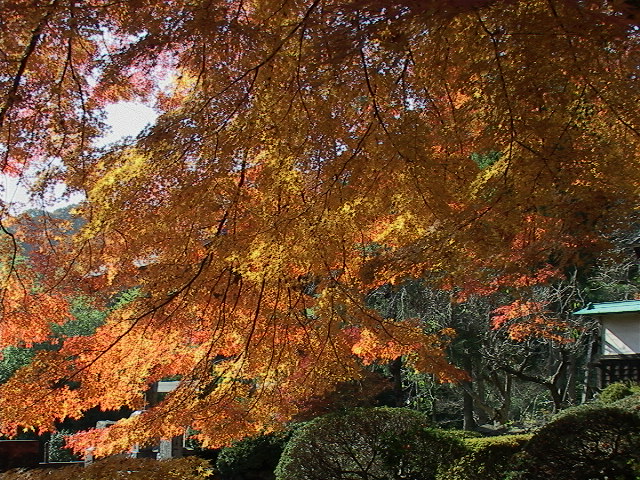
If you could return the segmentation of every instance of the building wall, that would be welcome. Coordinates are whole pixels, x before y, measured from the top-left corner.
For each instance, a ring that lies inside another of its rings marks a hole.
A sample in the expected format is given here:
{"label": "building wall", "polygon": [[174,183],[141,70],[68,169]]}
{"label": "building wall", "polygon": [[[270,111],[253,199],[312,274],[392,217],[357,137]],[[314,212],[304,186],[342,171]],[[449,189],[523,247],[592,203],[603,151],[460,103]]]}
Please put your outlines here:
{"label": "building wall", "polygon": [[601,319],[603,327],[603,355],[617,355],[640,354],[640,313],[631,313],[629,314],[619,314],[602,316]]}
{"label": "building wall", "polygon": [[39,463],[43,458],[39,440],[0,440],[0,471],[4,471],[10,469],[24,467],[30,468],[37,467]]}

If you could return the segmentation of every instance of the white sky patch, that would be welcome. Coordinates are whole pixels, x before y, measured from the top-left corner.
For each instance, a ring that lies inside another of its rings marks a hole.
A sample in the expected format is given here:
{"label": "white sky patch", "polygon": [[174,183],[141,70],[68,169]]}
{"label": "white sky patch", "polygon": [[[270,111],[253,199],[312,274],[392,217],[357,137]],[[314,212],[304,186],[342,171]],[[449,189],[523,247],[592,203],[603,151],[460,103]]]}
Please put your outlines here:
{"label": "white sky patch", "polygon": [[[127,137],[134,137],[155,121],[158,115],[151,107],[135,102],[121,102],[105,107],[106,121],[109,128],[96,144],[100,146],[106,146]],[[0,173],[1,199],[13,214],[31,208],[41,209],[43,205],[33,204],[30,199],[25,186],[25,179],[13,177]],[[80,195],[74,195],[69,198],[63,198],[64,186],[58,185],[54,190],[48,210],[54,210],[83,200]],[[28,172],[25,177],[29,177]]]}
{"label": "white sky patch", "polygon": [[156,120],[157,114],[153,109],[143,104],[132,102],[119,102],[119,103],[108,105],[105,109],[107,117],[105,122],[110,126],[110,131],[105,134],[99,141],[99,145],[107,145],[117,141],[125,137],[133,137],[137,135],[145,128]]}

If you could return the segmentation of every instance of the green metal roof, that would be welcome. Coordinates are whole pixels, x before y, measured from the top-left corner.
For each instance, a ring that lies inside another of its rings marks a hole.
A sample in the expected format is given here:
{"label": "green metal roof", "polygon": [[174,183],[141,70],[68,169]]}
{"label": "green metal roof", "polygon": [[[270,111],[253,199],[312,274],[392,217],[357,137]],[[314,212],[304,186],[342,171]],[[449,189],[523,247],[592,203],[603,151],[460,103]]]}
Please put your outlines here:
{"label": "green metal roof", "polygon": [[640,300],[627,300],[625,301],[597,303],[590,303],[584,308],[573,313],[575,314],[582,315],[591,315],[635,312],[640,312]]}

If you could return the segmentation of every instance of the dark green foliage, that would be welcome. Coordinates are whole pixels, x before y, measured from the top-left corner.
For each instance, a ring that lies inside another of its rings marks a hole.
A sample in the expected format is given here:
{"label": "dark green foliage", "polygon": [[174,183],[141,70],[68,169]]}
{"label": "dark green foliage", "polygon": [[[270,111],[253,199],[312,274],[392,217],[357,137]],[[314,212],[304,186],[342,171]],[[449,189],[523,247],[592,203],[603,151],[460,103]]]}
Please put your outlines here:
{"label": "dark green foliage", "polygon": [[34,349],[14,346],[8,346],[2,350],[2,353],[0,361],[0,383],[4,383],[20,368],[28,364],[36,353]]}
{"label": "dark green foliage", "polygon": [[599,402],[606,404],[612,403],[639,392],[639,386],[622,382],[618,382],[609,385],[601,391],[598,397]]}
{"label": "dark green foliage", "polygon": [[635,479],[640,465],[640,416],[630,411],[618,407],[593,404],[569,409],[556,416],[551,422],[539,430],[524,448],[519,458],[519,466],[509,479],[530,480],[562,478],[566,480],[617,479]]}
{"label": "dark green foliage", "polygon": [[121,456],[115,456],[96,461],[87,467],[79,466],[71,466],[55,469],[12,470],[4,473],[0,473],[0,480],[114,480],[118,479],[137,480],[204,480],[212,478],[210,464],[205,460],[193,457],[160,461],[152,459],[134,459]]}
{"label": "dark green foliage", "polygon": [[73,432],[66,430],[60,430],[60,431],[52,433],[48,445],[48,462],[68,462],[81,460],[81,458],[73,453],[69,448],[65,448],[65,437]]}
{"label": "dark green foliage", "polygon": [[438,471],[465,452],[462,441],[445,431],[431,428],[425,416],[415,411],[399,408],[358,408],[346,412],[330,414],[313,420],[296,432],[286,447],[276,470],[276,480],[354,480],[381,479],[434,480]]}
{"label": "dark green foliage", "polygon": [[92,335],[98,327],[102,325],[108,312],[98,310],[92,307],[89,299],[83,296],[79,296],[70,300],[70,309],[73,319],[61,325],[54,324],[50,327],[53,335],[61,338]]}
{"label": "dark green foliage", "polygon": [[64,324],[52,324],[50,340],[30,346],[10,346],[3,349],[0,358],[0,383],[4,383],[20,368],[29,364],[39,350],[57,350],[65,338],[79,336],[88,336],[93,334],[97,328],[103,324],[106,317],[109,312],[125,305],[135,299],[139,294],[138,289],[131,289],[121,293],[113,299],[108,310],[99,310],[93,306],[90,298],[83,295],[76,296],[70,300],[70,311],[73,317]]}
{"label": "dark green foliage", "polygon": [[103,324],[105,319],[109,313],[128,304],[137,298],[140,295],[139,288],[133,288],[121,292],[113,297],[110,301],[107,309],[98,309],[93,306],[90,297],[82,295],[75,297],[70,300],[70,309],[73,319],[61,325],[52,325],[51,329],[54,336],[63,338],[79,336],[88,336],[94,334],[97,328]]}
{"label": "dark green foliage", "polygon": [[491,166],[499,160],[503,153],[496,151],[491,151],[482,154],[480,153],[472,153],[471,158],[481,170],[485,169]]}
{"label": "dark green foliage", "polygon": [[224,448],[220,451],[216,461],[216,469],[224,480],[230,480],[250,478],[273,478],[273,474],[290,434],[286,432],[246,438],[235,443],[231,446]]}
{"label": "dark green foliage", "polygon": [[640,416],[640,392],[637,392],[625,397],[613,403],[612,406],[613,406],[634,412]]}
{"label": "dark green foliage", "polygon": [[463,440],[468,451],[465,455],[455,461],[451,467],[438,476],[438,480],[499,480],[503,479],[507,471],[511,469],[512,456],[521,451],[532,435],[506,435],[502,436],[479,438],[470,438]]}
{"label": "dark green foliage", "polygon": [[471,440],[480,438],[484,438],[482,434],[478,432],[467,430],[462,430],[455,429],[451,430],[446,430],[448,434],[459,439],[463,441]]}

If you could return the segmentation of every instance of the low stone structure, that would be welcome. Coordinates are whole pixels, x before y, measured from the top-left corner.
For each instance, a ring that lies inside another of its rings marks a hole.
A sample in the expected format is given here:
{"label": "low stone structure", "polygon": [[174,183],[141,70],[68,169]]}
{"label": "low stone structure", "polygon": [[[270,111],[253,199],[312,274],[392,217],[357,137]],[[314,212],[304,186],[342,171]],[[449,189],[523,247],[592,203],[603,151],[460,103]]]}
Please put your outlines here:
{"label": "low stone structure", "polygon": [[[164,460],[174,458],[182,458],[184,449],[184,436],[178,436],[171,439],[160,439],[157,444],[143,447],[136,445],[132,446],[131,450],[127,455],[134,458],[152,458],[160,460]],[[162,401],[165,395],[176,389],[179,385],[179,381],[161,381],[153,384],[150,389],[146,392],[145,397],[147,405],[152,406]],[[117,422],[109,420],[97,421],[96,428],[105,428]],[[93,462],[93,454],[89,449],[85,454],[85,465],[89,464]],[[139,415],[143,413],[142,409],[132,413],[131,416]]]}

